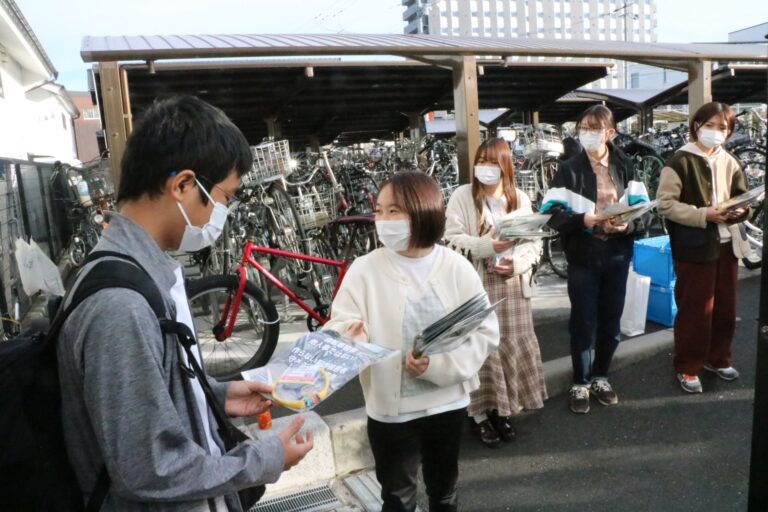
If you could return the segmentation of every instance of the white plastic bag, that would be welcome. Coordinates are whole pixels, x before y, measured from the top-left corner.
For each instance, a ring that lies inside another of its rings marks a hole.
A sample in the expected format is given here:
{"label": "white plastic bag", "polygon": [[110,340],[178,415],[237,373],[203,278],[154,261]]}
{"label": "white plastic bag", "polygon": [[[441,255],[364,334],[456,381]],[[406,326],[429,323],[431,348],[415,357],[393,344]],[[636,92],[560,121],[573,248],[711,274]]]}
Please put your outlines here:
{"label": "white plastic bag", "polygon": [[645,328],[649,296],[651,281],[650,277],[637,274],[630,268],[627,280],[624,310],[620,322],[621,333],[627,336],[635,336],[645,333]]}
{"label": "white plastic bag", "polygon": [[15,244],[15,256],[23,289],[26,295],[31,296],[40,290],[52,295],[63,296],[65,292],[58,268],[32,239],[28,245],[22,238],[17,238]]}

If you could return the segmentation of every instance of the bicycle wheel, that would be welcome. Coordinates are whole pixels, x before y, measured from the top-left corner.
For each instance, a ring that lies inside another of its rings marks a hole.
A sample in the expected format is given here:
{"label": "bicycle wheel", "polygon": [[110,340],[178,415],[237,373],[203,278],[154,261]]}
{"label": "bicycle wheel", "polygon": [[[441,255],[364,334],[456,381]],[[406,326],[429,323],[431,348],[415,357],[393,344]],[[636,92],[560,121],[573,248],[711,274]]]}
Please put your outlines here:
{"label": "bicycle wheel", "polygon": [[755,209],[755,211],[749,223],[745,223],[748,235],[758,243],[754,245],[755,253],[755,258],[742,258],[742,262],[747,269],[754,270],[762,267],[762,244],[764,243],[763,234],[765,227],[765,215],[763,201]]}
{"label": "bicycle wheel", "polygon": [[557,235],[544,239],[544,254],[555,274],[562,278],[568,279],[568,265],[562,243],[562,238],[558,235]]}
{"label": "bicycle wheel", "polygon": [[643,182],[646,187],[650,200],[655,199],[659,183],[661,170],[664,166],[664,161],[656,155],[647,154],[639,158],[635,165],[635,169],[639,179]]}
{"label": "bicycle wheel", "polygon": [[239,278],[234,275],[207,276],[191,282],[187,286],[188,300],[198,338],[200,352],[208,374],[219,380],[233,380],[240,379],[240,372],[266,364],[274,352],[279,334],[279,318],[273,302],[268,301],[263,291],[250,282],[247,282],[231,337],[219,341],[216,336],[227,300],[235,296],[239,287]]}
{"label": "bicycle wheel", "polygon": [[764,149],[756,147],[743,147],[735,149],[734,155],[739,161],[743,168],[747,178],[747,185],[749,189],[755,188],[765,182],[766,162],[766,153]]}
{"label": "bicycle wheel", "polygon": [[534,163],[533,168],[536,179],[536,184],[538,191],[536,200],[534,207],[537,211],[544,196],[550,187],[553,179],[559,169],[560,161],[557,157],[551,156],[547,156]]}

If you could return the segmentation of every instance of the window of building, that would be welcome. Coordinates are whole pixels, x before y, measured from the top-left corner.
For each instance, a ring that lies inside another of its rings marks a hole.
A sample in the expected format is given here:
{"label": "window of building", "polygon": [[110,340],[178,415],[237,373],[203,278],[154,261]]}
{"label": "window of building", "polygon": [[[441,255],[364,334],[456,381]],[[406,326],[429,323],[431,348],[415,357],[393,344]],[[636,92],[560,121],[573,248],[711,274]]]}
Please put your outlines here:
{"label": "window of building", "polygon": [[453,11],[452,14],[452,16],[457,17],[459,16],[459,11]]}
{"label": "window of building", "polygon": [[538,18],[543,18],[544,16],[543,12],[538,12],[537,15]]}
{"label": "window of building", "polygon": [[604,28],[600,28],[599,31],[601,34],[605,34],[606,33],[606,29]]}
{"label": "window of building", "polygon": [[543,28],[539,28],[537,31],[537,33],[542,34],[544,33],[544,29]]}
{"label": "window of building", "polygon": [[639,80],[639,73],[631,73],[630,77],[631,81],[631,85],[630,86],[631,88],[636,89],[640,87]]}
{"label": "window of building", "polygon": [[479,34],[479,29],[476,27],[472,29],[472,33],[477,34]]}
{"label": "window of building", "polygon": [[84,109],[83,112],[83,119],[86,120],[90,120],[99,119],[100,117],[99,113],[98,108],[94,106],[95,107],[89,107]]}

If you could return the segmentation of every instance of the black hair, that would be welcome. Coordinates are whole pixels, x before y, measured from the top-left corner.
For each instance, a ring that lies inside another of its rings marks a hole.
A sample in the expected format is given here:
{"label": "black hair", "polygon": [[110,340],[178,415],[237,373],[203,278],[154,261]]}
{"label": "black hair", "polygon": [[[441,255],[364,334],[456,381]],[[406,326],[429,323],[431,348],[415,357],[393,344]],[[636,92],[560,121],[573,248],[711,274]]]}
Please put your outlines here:
{"label": "black hair", "polygon": [[[143,114],[128,139],[121,165],[121,173],[117,198],[118,202],[136,199],[146,194],[151,198],[159,196],[167,180],[176,172],[187,169],[193,170],[200,181],[209,186],[217,184],[225,180],[233,169],[241,176],[252,168],[252,157],[248,143],[243,134],[221,110],[196,97],[190,96],[177,96],[155,101]],[[206,196],[200,191],[204,204],[208,201]]]}

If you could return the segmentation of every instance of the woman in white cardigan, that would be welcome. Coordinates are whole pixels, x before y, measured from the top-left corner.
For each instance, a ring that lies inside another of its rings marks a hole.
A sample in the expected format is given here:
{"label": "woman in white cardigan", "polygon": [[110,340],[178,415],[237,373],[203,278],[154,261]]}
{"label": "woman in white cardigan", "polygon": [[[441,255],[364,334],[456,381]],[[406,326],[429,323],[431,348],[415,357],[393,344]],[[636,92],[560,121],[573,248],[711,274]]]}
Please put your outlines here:
{"label": "woman in white cardigan", "polygon": [[458,453],[469,394],[479,384],[477,373],[490,352],[498,346],[499,336],[497,317],[492,313],[456,350],[415,359],[412,351],[414,338],[425,327],[484,290],[478,275],[467,261],[456,253],[436,244],[443,237],[445,221],[443,196],[436,182],[421,172],[403,172],[395,175],[378,193],[375,228],[384,246],[356,260],[351,266],[333,302],[331,319],[323,328],[345,333],[356,340],[364,340],[400,350],[400,357],[389,358],[365,370],[360,376],[368,417],[368,434],[376,465],[376,476],[382,487],[383,511],[414,511],[416,506],[417,476],[420,461],[431,511],[457,511]]}
{"label": "woman in white cardigan", "polygon": [[488,359],[480,370],[480,388],[472,393],[469,414],[473,419],[473,430],[483,444],[493,447],[498,445],[501,440],[510,441],[516,436],[510,417],[524,409],[540,409],[547,396],[538,341],[534,332],[530,302],[532,294],[533,273],[541,255],[541,243],[528,241],[517,243],[513,241],[501,241],[494,238],[494,227],[504,216],[531,214],[532,210],[529,197],[514,186],[514,170],[510,148],[505,140],[497,138],[485,141],[476,153],[473,183],[458,188],[451,197],[447,207],[446,236],[451,247],[462,254],[473,263],[492,302],[507,299],[497,307],[501,336],[500,346]]}

